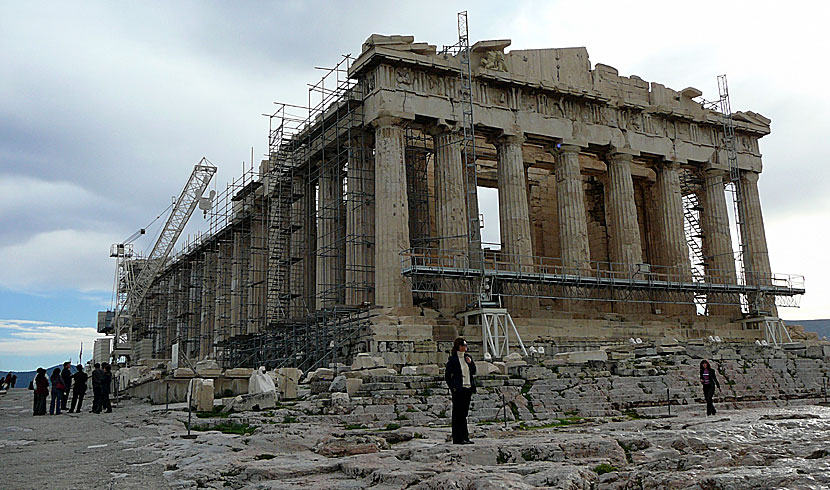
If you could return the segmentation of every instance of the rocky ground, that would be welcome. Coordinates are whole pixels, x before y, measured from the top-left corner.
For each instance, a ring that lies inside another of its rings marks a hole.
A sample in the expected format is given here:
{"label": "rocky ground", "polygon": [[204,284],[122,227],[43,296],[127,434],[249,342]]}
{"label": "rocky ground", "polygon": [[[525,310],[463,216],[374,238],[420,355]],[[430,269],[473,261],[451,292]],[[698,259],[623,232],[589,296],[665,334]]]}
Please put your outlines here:
{"label": "rocky ground", "polygon": [[[290,402],[268,411],[195,418],[194,427],[223,429],[194,431],[195,439],[184,438],[187,415],[179,404],[169,410],[137,401],[125,401],[113,414],[96,416],[87,413],[32,418],[28,390],[16,390],[0,397],[0,449],[5,469],[2,488],[236,488],[253,489],[334,488],[355,489],[485,489],[506,488],[619,489],[648,488],[707,489],[830,488],[830,407],[803,402],[779,407],[744,408],[722,405],[716,417],[706,417],[704,408],[696,404],[673,409],[673,417],[639,418],[636,410],[619,417],[583,418],[574,416],[543,421],[498,423],[485,421],[471,425],[473,446],[456,446],[447,442],[451,429],[444,425],[345,425],[336,416],[311,416],[313,401]],[[62,470],[60,479],[54,479],[56,463]]]}

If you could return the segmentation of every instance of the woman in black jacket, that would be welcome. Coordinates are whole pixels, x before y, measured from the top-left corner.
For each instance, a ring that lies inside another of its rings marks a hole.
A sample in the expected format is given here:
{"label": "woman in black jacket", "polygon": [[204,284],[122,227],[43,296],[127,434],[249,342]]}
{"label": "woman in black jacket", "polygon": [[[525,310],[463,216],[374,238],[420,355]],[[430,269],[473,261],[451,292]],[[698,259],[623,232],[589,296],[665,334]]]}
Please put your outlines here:
{"label": "woman in black jacket", "polygon": [[716,415],[716,410],[713,403],[713,398],[715,387],[720,388],[716,373],[707,360],[702,360],[700,364],[700,379],[703,387],[704,395],[707,405],[707,415]]}
{"label": "woman in black jacket", "polygon": [[470,440],[466,420],[469,410],[472,395],[476,390],[474,376],[477,370],[472,358],[467,352],[467,344],[464,338],[460,337],[456,339],[446,366],[445,379],[452,395],[452,438],[454,444],[473,444]]}

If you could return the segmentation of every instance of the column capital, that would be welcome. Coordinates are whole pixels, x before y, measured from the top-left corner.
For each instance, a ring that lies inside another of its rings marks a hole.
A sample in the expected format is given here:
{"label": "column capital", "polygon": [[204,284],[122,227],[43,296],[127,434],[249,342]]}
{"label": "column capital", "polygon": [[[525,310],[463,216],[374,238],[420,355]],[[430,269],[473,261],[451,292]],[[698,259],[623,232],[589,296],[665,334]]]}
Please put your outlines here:
{"label": "column capital", "polygon": [[545,146],[545,150],[554,155],[562,153],[580,153],[584,147],[575,143],[562,141],[558,143],[552,143]]}
{"label": "column capital", "polygon": [[639,153],[629,149],[621,148],[612,148],[605,154],[605,159],[609,161],[622,162],[627,162],[629,163],[633,161],[633,158]]}
{"label": "column capital", "polygon": [[759,173],[749,170],[742,170],[740,173],[741,179],[752,183],[756,183],[759,179]]}
{"label": "column capital", "polygon": [[522,144],[525,140],[524,133],[517,127],[512,129],[512,131],[502,130],[495,134],[488,136],[487,138],[487,142],[495,145],[510,144]]}
{"label": "column capital", "polygon": [[410,119],[399,115],[381,115],[375,119],[370,122],[371,126],[376,129],[381,128],[395,126],[402,126]]}
{"label": "column capital", "polygon": [[424,126],[424,132],[432,136],[439,136],[443,134],[454,133],[458,131],[458,123],[450,122],[444,119],[439,119],[437,122]]}
{"label": "column capital", "polygon": [[704,166],[704,171],[707,175],[718,176],[722,176],[727,173],[727,169],[716,165],[711,162]]}
{"label": "column capital", "polygon": [[680,166],[680,162],[675,160],[662,160],[657,163],[656,168],[660,170],[679,170]]}

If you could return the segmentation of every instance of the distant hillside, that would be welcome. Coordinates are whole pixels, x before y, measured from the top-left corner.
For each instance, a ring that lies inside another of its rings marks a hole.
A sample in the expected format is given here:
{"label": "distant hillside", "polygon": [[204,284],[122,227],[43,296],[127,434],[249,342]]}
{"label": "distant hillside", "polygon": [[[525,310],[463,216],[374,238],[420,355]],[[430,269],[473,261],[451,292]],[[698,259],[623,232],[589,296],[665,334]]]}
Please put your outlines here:
{"label": "distant hillside", "polygon": [[[14,388],[27,388],[30,381],[34,379],[37,373],[36,371],[32,371],[22,372],[12,371],[13,375],[17,375],[17,380]],[[47,371],[47,377],[49,377],[55,368],[62,368],[62,365],[57,365],[46,369]],[[0,377],[5,378],[8,371],[0,371]],[[76,370],[74,365],[70,367],[70,371],[74,374]]]}
{"label": "distant hillside", "polygon": [[816,332],[820,340],[823,336],[827,336],[830,340],[830,319],[818,319],[814,320],[785,320],[785,324],[790,325],[802,325],[807,331]]}

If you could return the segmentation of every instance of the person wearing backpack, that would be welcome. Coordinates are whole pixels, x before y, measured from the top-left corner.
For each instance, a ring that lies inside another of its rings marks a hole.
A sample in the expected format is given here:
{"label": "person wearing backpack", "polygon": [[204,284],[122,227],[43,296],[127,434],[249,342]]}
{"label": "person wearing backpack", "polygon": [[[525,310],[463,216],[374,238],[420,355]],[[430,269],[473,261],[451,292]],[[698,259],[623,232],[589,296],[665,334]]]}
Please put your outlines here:
{"label": "person wearing backpack", "polygon": [[61,371],[59,368],[55,368],[50,378],[51,388],[50,415],[61,415],[61,404],[64,394],[64,385],[61,376]]}

